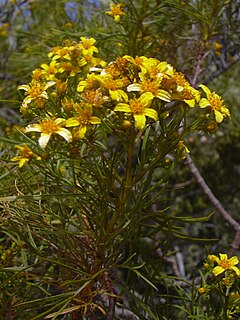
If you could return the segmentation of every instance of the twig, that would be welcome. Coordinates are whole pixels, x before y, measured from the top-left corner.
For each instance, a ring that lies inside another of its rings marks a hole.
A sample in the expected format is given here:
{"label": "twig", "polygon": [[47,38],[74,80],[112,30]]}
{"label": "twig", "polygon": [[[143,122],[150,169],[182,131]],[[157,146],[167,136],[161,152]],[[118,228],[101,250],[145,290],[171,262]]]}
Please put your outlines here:
{"label": "twig", "polygon": [[209,187],[197,168],[189,154],[187,154],[186,158],[188,166],[189,166],[190,170],[195,178],[197,182],[200,186],[205,194],[218,212],[219,212],[223,219],[228,222],[229,225],[233,227],[233,228],[236,232],[235,237],[231,245],[231,247],[235,250],[239,248],[240,244],[240,224],[234,219],[232,217],[224,208],[220,202]]}
{"label": "twig", "polygon": [[109,304],[109,308],[107,318],[107,320],[112,320],[114,316],[115,312],[116,301],[115,297],[113,297],[114,292],[114,288],[113,287],[110,279],[109,276],[108,272],[105,272],[104,277],[105,285],[107,290],[110,294],[108,298]]}
{"label": "twig", "polygon": [[232,218],[230,214],[226,211],[220,202],[213,193],[200,173],[189,154],[188,153],[186,158],[188,165],[197,182],[201,187],[203,191],[207,196],[211,202],[214,206],[216,210],[220,213],[224,220],[226,220],[234,229],[236,231],[240,229],[240,224]]}
{"label": "twig", "polygon": [[[199,185],[202,189],[204,193],[224,220],[228,222],[228,223],[235,231],[235,235],[233,240],[231,244],[231,254],[233,254],[235,250],[239,249],[240,243],[240,224],[231,216],[229,212],[227,212],[221,203],[216,197],[200,173],[200,172],[188,153],[186,156],[187,163],[189,168],[196,180]],[[204,53],[204,48],[201,48],[200,52],[198,56],[195,68],[195,71],[192,82],[192,87],[196,87],[199,76],[201,72],[201,65],[206,55]],[[230,66],[237,62],[234,61]],[[222,72],[227,70],[225,68]]]}

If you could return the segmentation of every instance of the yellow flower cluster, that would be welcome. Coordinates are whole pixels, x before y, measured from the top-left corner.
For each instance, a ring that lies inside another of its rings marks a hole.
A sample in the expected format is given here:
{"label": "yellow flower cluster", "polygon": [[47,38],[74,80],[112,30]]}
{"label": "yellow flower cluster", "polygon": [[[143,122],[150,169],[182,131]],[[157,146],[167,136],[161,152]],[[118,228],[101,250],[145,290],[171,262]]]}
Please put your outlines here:
{"label": "yellow flower cluster", "polygon": [[[239,260],[237,256],[234,256],[228,259],[228,255],[220,253],[219,257],[215,255],[208,255],[206,261],[204,265],[205,272],[201,274],[202,282],[200,287],[196,288],[200,298],[200,301],[204,303],[204,300],[210,308],[215,304],[216,298],[221,301],[221,305],[218,311],[218,318],[221,319],[227,314],[227,319],[235,319],[239,318],[239,312],[240,308],[239,304],[240,300],[239,301],[240,293],[239,288],[240,270],[238,266]],[[216,295],[217,292],[218,298]]]}
{"label": "yellow flower cluster", "polygon": [[[212,121],[219,124],[226,117],[230,116],[229,110],[224,106],[223,101],[216,93],[212,93],[204,84],[200,86],[207,97],[201,97],[201,92],[191,86],[182,73],[178,72],[168,63],[154,58],[148,58],[144,56],[134,57],[127,55],[118,58],[108,64],[97,56],[98,50],[95,45],[96,40],[92,38],[81,37],[79,43],[66,40],[64,46],[54,47],[49,54],[50,61],[48,64],[44,63],[32,73],[31,83],[19,86],[19,90],[23,90],[25,94],[20,110],[25,117],[32,121],[25,129],[25,133],[34,132],[41,133],[38,140],[40,148],[45,149],[51,138],[57,135],[69,143],[83,139],[92,126],[98,125],[110,115],[115,114],[114,120],[134,126],[138,130],[143,130],[147,124],[156,121],[160,118],[168,122],[169,111],[178,112],[178,106],[185,109],[194,107],[197,105],[204,109],[204,118],[207,122]],[[21,167],[27,160],[20,160]],[[29,157],[21,159],[31,159],[30,154]]]}

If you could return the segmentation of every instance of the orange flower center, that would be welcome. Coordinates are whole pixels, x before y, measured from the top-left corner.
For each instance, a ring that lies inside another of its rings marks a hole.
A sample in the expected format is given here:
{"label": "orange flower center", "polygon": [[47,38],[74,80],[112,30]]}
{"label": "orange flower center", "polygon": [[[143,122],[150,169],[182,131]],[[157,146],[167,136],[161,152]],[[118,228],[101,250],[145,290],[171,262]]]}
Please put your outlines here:
{"label": "orange flower center", "polygon": [[217,96],[214,96],[213,94],[208,98],[210,99],[208,99],[211,105],[211,108],[214,110],[221,111],[221,108],[223,104],[223,99],[222,101],[221,97]]}
{"label": "orange flower center", "polygon": [[125,58],[119,57],[118,59],[117,57],[116,63],[119,69],[123,70],[126,69],[127,65],[127,60]]}
{"label": "orange flower center", "polygon": [[183,74],[175,72],[177,73],[174,74],[174,78],[177,84],[180,86],[184,87],[188,83],[184,77]]}
{"label": "orange flower center", "polygon": [[97,91],[89,90],[91,91],[86,91],[83,95],[84,99],[85,99],[91,104],[99,106],[102,102],[102,94],[100,93],[95,92]]}
{"label": "orange flower center", "polygon": [[93,59],[92,55],[88,54],[90,55],[84,55],[84,58],[87,63],[91,62]]}
{"label": "orange flower center", "polygon": [[194,99],[194,95],[188,90],[183,90],[181,93],[182,98],[186,100],[189,100]]}
{"label": "orange flower center", "polygon": [[53,119],[49,119],[51,120],[43,120],[41,123],[41,131],[42,133],[53,134],[57,132],[61,127],[61,126],[56,123]]}
{"label": "orange flower center", "polygon": [[86,40],[82,41],[82,44],[85,49],[88,49],[92,47],[92,44],[90,39],[84,39]]}
{"label": "orange flower center", "polygon": [[227,261],[229,260],[220,260],[218,264],[220,265],[218,266],[220,266],[224,269],[226,270],[230,268],[231,266],[229,262]]}
{"label": "orange flower center", "polygon": [[143,61],[144,60],[140,57],[136,57],[135,59],[135,63],[140,66],[141,64],[142,66]]}
{"label": "orange flower center", "polygon": [[158,89],[158,85],[155,83],[151,81],[145,81],[142,85],[142,90],[145,92],[150,92],[155,95],[157,94]]}
{"label": "orange flower center", "polygon": [[106,88],[113,91],[116,90],[117,90],[118,87],[116,81],[112,80],[106,80],[105,83]]}
{"label": "orange flower center", "polygon": [[26,148],[25,148],[23,149],[22,149],[20,153],[21,153],[21,157],[23,158],[32,159],[33,157],[33,153],[30,149]]}
{"label": "orange flower center", "polygon": [[58,71],[52,66],[49,66],[46,72],[48,74],[46,75],[54,74]]}
{"label": "orange flower center", "polygon": [[111,11],[112,15],[116,16],[117,15],[122,15],[123,13],[123,11],[120,4],[119,4],[114,7],[112,7]]}
{"label": "orange flower center", "polygon": [[84,111],[78,116],[78,120],[81,126],[82,125],[87,125],[91,123],[90,120],[90,116],[89,112],[85,111]]}
{"label": "orange flower center", "polygon": [[160,73],[159,68],[156,66],[151,66],[150,71],[149,69],[149,73],[150,77],[154,78],[155,77]]}
{"label": "orange flower center", "polygon": [[29,92],[28,93],[29,96],[36,99],[37,98],[41,95],[44,90],[43,88],[38,85],[32,85],[30,88]]}
{"label": "orange flower center", "polygon": [[141,104],[137,99],[133,99],[135,100],[131,100],[130,103],[130,108],[132,113],[135,114],[143,114],[144,108]]}

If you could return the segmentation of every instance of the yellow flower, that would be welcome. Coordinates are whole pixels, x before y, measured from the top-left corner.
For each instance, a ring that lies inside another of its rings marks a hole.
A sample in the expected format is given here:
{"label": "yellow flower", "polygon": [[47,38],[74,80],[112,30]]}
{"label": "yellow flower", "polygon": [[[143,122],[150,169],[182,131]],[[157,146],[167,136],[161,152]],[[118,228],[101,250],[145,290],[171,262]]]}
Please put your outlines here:
{"label": "yellow flower", "polygon": [[96,43],[96,40],[93,38],[80,37],[81,41],[80,48],[82,49],[82,53],[84,56],[89,55],[93,55],[94,52],[98,53],[98,49],[93,45]]}
{"label": "yellow flower", "polygon": [[76,134],[76,130],[74,131],[74,135],[78,137],[78,139],[82,139],[84,137],[87,130],[87,127],[92,125],[93,124],[100,124],[101,122],[101,120],[97,117],[92,115],[92,109],[90,105],[84,108],[84,109],[79,107],[78,110],[78,115],[74,117],[70,118],[66,120],[66,127],[79,127]]}
{"label": "yellow flower", "polygon": [[140,69],[143,74],[144,74],[148,71],[150,71],[152,67],[156,67],[156,66],[159,62],[157,59],[153,58],[148,58],[144,56],[136,56],[134,59],[132,56],[126,55],[122,57],[124,58],[124,59],[132,63],[136,68]]}
{"label": "yellow flower", "polygon": [[155,109],[148,108],[151,104],[154,97],[153,93],[147,92],[142,94],[139,98],[135,98],[131,100],[130,100],[128,104],[124,103],[118,103],[114,109],[114,111],[118,111],[122,112],[131,113],[133,116],[135,120],[135,127],[140,130],[144,128],[146,123],[146,116],[150,117],[156,121],[158,119],[158,115]]}
{"label": "yellow flower", "polygon": [[229,277],[225,277],[221,280],[221,284],[224,286],[228,286],[232,284],[233,279],[232,279]]}
{"label": "yellow flower", "polygon": [[25,132],[40,132],[41,134],[39,139],[38,140],[40,147],[44,149],[47,145],[48,142],[52,135],[57,134],[64,138],[67,142],[71,142],[72,140],[72,136],[70,132],[70,131],[65,128],[61,127],[66,123],[66,120],[61,118],[56,118],[58,119],[52,118],[47,118],[42,120],[39,124],[31,124],[26,127]]}
{"label": "yellow flower", "polygon": [[63,68],[59,68],[59,63],[56,62],[56,60],[52,60],[49,65],[47,64],[41,64],[42,71],[41,69],[42,76],[43,75],[44,75],[46,80],[53,80],[55,79],[55,75],[60,72],[60,73],[64,72],[64,70]]}
{"label": "yellow flower", "polygon": [[26,91],[26,96],[23,101],[22,106],[26,107],[27,105],[33,101],[35,101],[35,103],[38,99],[42,100],[44,99],[44,100],[48,99],[48,95],[46,91],[49,87],[53,86],[55,83],[54,81],[50,81],[45,84],[42,84],[36,81],[32,81],[29,85],[20,85],[18,88],[18,90],[22,90]]}
{"label": "yellow flower", "polygon": [[156,80],[152,80],[146,79],[143,78],[141,83],[137,83],[131,84],[127,87],[127,91],[129,92],[133,91],[148,92],[152,93],[154,96],[164,101],[169,102],[171,101],[171,96],[168,92],[164,90],[159,88],[160,84],[160,82]]}
{"label": "yellow flower", "polygon": [[19,168],[23,167],[23,165],[27,162],[28,162],[32,159],[37,158],[35,159],[40,160],[41,158],[35,154],[33,152],[27,145],[19,146],[17,145],[16,147],[19,151],[20,155],[15,157],[10,160],[13,161],[19,161]]}
{"label": "yellow flower", "polygon": [[214,112],[215,118],[217,123],[221,123],[225,117],[230,117],[230,113],[228,109],[224,104],[224,102],[220,96],[214,92],[211,92],[208,87],[204,86],[206,85],[200,84],[202,85],[199,85],[205,93],[207,97],[208,98],[202,98],[199,103],[200,108],[210,107],[210,109]]}
{"label": "yellow flower", "polygon": [[79,66],[78,65],[74,65],[69,61],[63,61],[59,63],[60,68],[61,72],[65,72],[67,75],[68,76],[72,77],[74,76],[81,71]]}
{"label": "yellow flower", "polygon": [[108,93],[112,100],[121,101],[128,101],[128,96],[125,91],[124,91],[120,88],[124,88],[129,82],[127,78],[115,79],[114,79],[108,74],[104,75],[96,75],[95,78],[99,80],[103,87],[108,90]]}
{"label": "yellow flower", "polygon": [[92,106],[96,107],[100,107],[102,104],[104,100],[102,93],[98,90],[89,90],[84,92],[81,97],[82,97],[82,99],[86,101],[92,105]]}
{"label": "yellow flower", "polygon": [[207,290],[205,289],[207,288],[201,287],[199,288],[198,289],[198,293],[201,295],[205,294]]}
{"label": "yellow flower", "polygon": [[113,3],[110,4],[110,11],[107,11],[106,14],[113,16],[117,24],[118,23],[120,22],[120,19],[122,15],[126,15],[126,11],[125,13],[123,9],[125,5],[125,4],[121,2],[120,3],[116,5]]}
{"label": "yellow flower", "polygon": [[48,57],[51,57],[53,61],[54,60],[61,59],[71,60],[71,57],[69,53],[70,52],[69,47],[62,47],[56,46],[58,47],[53,47],[49,54],[48,53]]}
{"label": "yellow flower", "polygon": [[33,159],[41,160],[41,157],[36,155],[28,146],[24,144],[23,146],[16,145],[16,147],[19,151],[20,155],[15,157],[10,160],[13,161],[19,161],[19,168],[23,167],[23,165]]}
{"label": "yellow flower", "polygon": [[79,92],[83,92],[85,90],[96,90],[100,87],[100,83],[98,79],[97,79],[95,74],[87,74],[87,78],[84,80],[80,81],[77,87],[77,91]]}
{"label": "yellow flower", "polygon": [[217,266],[213,268],[212,273],[216,276],[228,270],[231,270],[235,272],[238,276],[240,275],[240,271],[238,267],[235,266],[239,263],[238,257],[236,256],[234,256],[229,259],[228,258],[227,254],[219,254],[220,258],[220,260],[217,256],[211,255],[211,256],[218,265]]}
{"label": "yellow flower", "polygon": [[200,98],[200,92],[189,85],[185,85],[185,86],[182,90],[172,94],[171,98],[173,99],[180,100],[184,101],[189,107],[194,107],[196,102],[199,102]]}

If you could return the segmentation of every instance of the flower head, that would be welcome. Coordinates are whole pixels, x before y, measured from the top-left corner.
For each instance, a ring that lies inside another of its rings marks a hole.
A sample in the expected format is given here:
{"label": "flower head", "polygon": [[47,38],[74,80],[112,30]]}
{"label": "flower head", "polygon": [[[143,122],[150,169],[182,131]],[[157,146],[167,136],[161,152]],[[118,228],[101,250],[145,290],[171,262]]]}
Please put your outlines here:
{"label": "flower head", "polygon": [[214,92],[211,92],[208,87],[205,87],[207,86],[200,84],[202,85],[199,85],[205,93],[207,97],[208,98],[202,98],[199,103],[201,109],[202,108],[210,107],[210,109],[214,112],[215,118],[217,123],[221,123],[224,119],[226,117],[230,117],[230,113],[228,109],[224,104],[224,102],[220,96]]}
{"label": "flower head", "polygon": [[84,137],[87,130],[87,127],[92,125],[93,124],[100,124],[101,122],[101,120],[97,117],[92,115],[92,109],[90,105],[83,108],[79,107],[78,110],[78,115],[75,116],[66,120],[66,127],[78,127],[77,133],[75,129],[74,132],[74,136],[77,136],[78,139],[82,139]]}
{"label": "flower head", "polygon": [[25,132],[39,132],[41,133],[40,137],[38,141],[41,148],[45,148],[46,147],[48,142],[52,135],[57,134],[63,137],[67,142],[71,142],[72,140],[72,136],[70,132],[70,131],[65,128],[61,127],[65,124],[66,120],[61,118],[59,118],[55,119],[54,117],[52,118],[48,118],[44,119],[38,124],[32,124],[27,126],[25,130]]}
{"label": "flower head", "polygon": [[221,254],[221,253],[219,254],[220,258],[216,257],[218,256],[211,255],[212,258],[217,264],[218,265],[213,268],[212,273],[216,276],[226,271],[231,270],[235,272],[238,276],[240,275],[240,271],[238,267],[236,266],[239,262],[238,257],[236,256],[234,256],[229,259],[228,258],[227,254]]}
{"label": "flower head", "polygon": [[42,71],[41,69],[41,71],[42,75],[44,75],[46,80],[55,80],[56,78],[56,74],[64,71],[62,68],[59,68],[59,63],[56,62],[56,60],[52,60],[49,65],[44,63],[45,64],[41,64]]}
{"label": "flower head", "polygon": [[135,122],[135,127],[140,130],[144,128],[146,123],[146,116],[150,117],[156,121],[158,119],[158,115],[155,109],[149,108],[151,104],[154,97],[153,93],[147,92],[142,94],[139,98],[136,98],[129,100],[128,104],[124,103],[118,103],[114,109],[114,111],[119,111],[129,113],[133,115]]}
{"label": "flower head", "polygon": [[105,12],[109,15],[113,16],[116,22],[119,23],[120,21],[120,19],[122,15],[126,15],[126,11],[125,13],[123,9],[125,5],[123,2],[120,2],[120,3],[116,5],[113,3],[110,4],[110,11]]}
{"label": "flower head", "polygon": [[25,163],[26,163],[33,159],[41,160],[41,157],[35,154],[28,146],[24,144],[23,146],[16,145],[16,147],[18,150],[20,154],[20,155],[15,157],[10,160],[13,161],[19,161],[19,168],[23,167]]}
{"label": "flower head", "polygon": [[93,55],[94,52],[98,53],[98,50],[96,46],[93,45],[97,42],[96,41],[94,38],[90,38],[82,37],[80,38],[81,40],[81,44],[79,45],[82,50],[82,54],[85,56],[86,55]]}
{"label": "flower head", "polygon": [[48,95],[46,91],[47,89],[55,84],[55,81],[50,81],[44,84],[39,83],[41,82],[36,81],[32,81],[29,85],[20,85],[18,88],[18,90],[22,90],[26,91],[26,96],[23,101],[22,106],[26,108],[28,104],[29,104],[33,101],[37,103],[38,101],[42,102],[42,100],[46,100],[48,99]]}
{"label": "flower head", "polygon": [[129,92],[133,91],[148,92],[154,94],[152,95],[162,100],[168,102],[170,102],[171,96],[168,92],[160,88],[160,82],[156,80],[150,80],[143,77],[141,83],[136,83],[130,84],[127,88],[127,89]]}

